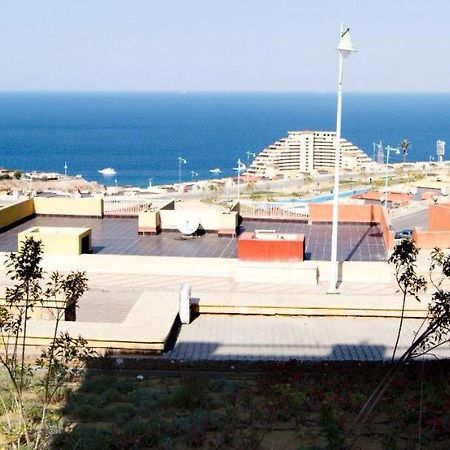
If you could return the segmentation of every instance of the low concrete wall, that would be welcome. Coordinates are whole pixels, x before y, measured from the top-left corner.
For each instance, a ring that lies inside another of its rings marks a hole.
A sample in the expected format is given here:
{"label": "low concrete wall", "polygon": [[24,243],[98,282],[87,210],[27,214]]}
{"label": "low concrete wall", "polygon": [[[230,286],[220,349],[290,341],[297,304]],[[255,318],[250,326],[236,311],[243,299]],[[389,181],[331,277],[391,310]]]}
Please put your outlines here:
{"label": "low concrete wall", "polygon": [[138,216],[138,234],[147,234],[154,235],[160,232],[161,228],[161,219],[159,211],[141,211]]}
{"label": "low concrete wall", "polygon": [[[35,226],[27,229],[19,233],[17,237],[18,241],[18,248],[21,248],[23,242],[28,238],[33,238],[42,242],[42,250],[43,254],[63,255],[79,255],[83,253],[92,253],[91,234],[91,228],[61,227],[39,227]],[[86,241],[85,248],[83,246],[83,241]]]}
{"label": "low concrete wall", "polygon": [[304,234],[295,234],[286,239],[280,238],[275,234],[275,239],[255,238],[255,232],[244,232],[239,237],[237,245],[237,252],[238,260],[243,261],[259,261],[282,262],[298,262],[304,260]]}
{"label": "low concrete wall", "polygon": [[255,283],[271,283],[284,285],[288,284],[311,285],[317,284],[318,280],[318,273],[316,261],[309,261],[297,262],[293,263],[252,261],[235,261],[233,275],[234,280],[238,282]]}
{"label": "low concrete wall", "polygon": [[158,209],[162,210],[174,210],[175,208],[175,200],[170,200],[163,206]]}
{"label": "low concrete wall", "polygon": [[[96,350],[101,354],[105,351],[113,351],[117,353],[159,353],[163,351],[178,313],[178,294],[173,292],[151,292],[145,291],[136,302],[125,319],[122,323],[88,322],[61,322],[59,328],[59,332],[66,332],[73,336],[80,335],[87,340],[90,347]],[[28,323],[27,338],[28,345],[33,348],[44,346],[48,346],[52,337],[55,323],[49,320],[32,320]]]}
{"label": "low concrete wall", "polygon": [[50,198],[40,197],[36,197],[33,199],[34,203],[35,213],[39,215],[55,215],[72,216],[103,217],[103,198],[60,198],[54,197]]}
{"label": "low concrete wall", "polygon": [[[386,262],[373,262],[351,261],[345,261],[338,264],[338,281],[344,282],[383,283],[390,283],[394,281],[394,276],[392,267]],[[317,261],[319,281],[330,281],[331,267],[331,262],[325,261]]]}
{"label": "low concrete wall", "polygon": [[230,211],[234,211],[238,213],[239,215],[240,211],[240,202],[237,202],[237,201],[230,207]]}
{"label": "low concrete wall", "polygon": [[[199,292],[199,302],[193,305],[193,309],[199,313],[222,314],[282,315],[313,316],[333,316],[392,317],[400,318],[402,314],[402,307],[401,296],[393,294],[378,294],[374,295],[352,294],[328,295],[323,292],[318,292],[307,295],[280,295],[276,293],[268,292],[263,295],[250,296],[247,292],[234,292],[232,296],[226,292]],[[411,298],[406,298],[404,318],[425,318],[428,312],[429,298],[425,297],[420,303]]]}
{"label": "low concrete wall", "polygon": [[[228,212],[213,210],[202,209],[194,211],[197,216],[201,227],[207,231],[217,231],[221,234],[234,234],[238,224],[238,213],[235,211]],[[165,210],[161,209],[159,212],[160,216],[160,225],[162,230],[178,230],[178,220],[188,211],[180,210]]]}
{"label": "low concrete wall", "polygon": [[238,225],[239,215],[239,211],[230,211],[228,212],[218,213],[217,222],[218,220],[218,232],[219,236],[236,236],[236,232]]}
{"label": "low concrete wall", "polygon": [[[239,269],[244,266],[247,268],[251,266],[252,270],[245,269],[248,281],[271,282],[264,277],[272,269],[284,270],[288,267],[314,268],[318,273],[319,281],[330,281],[329,271],[330,261],[306,261],[299,263],[245,263],[232,258],[214,258],[137,256],[119,255],[83,254],[78,256],[60,256],[46,255],[43,261],[43,269],[49,272],[56,270],[62,271],[81,270],[97,273],[110,273],[154,275],[167,275],[179,277],[180,283],[184,282],[183,277],[211,277],[236,279],[236,277],[243,281],[244,277],[239,274]],[[339,274],[339,280],[346,281],[381,283],[393,282],[393,276],[392,267],[386,262],[349,262],[340,263]],[[286,272],[284,283],[298,283],[299,281]],[[0,265],[4,263],[7,253],[0,253]],[[259,273],[256,268],[263,268]]]}
{"label": "low concrete wall", "polygon": [[[179,257],[124,255],[83,254],[78,256],[60,256],[46,255],[43,261],[43,266],[46,271],[50,272],[53,270],[65,271],[78,270],[85,270],[88,272],[107,273],[155,275],[168,275],[180,277],[180,283],[183,282],[182,276],[219,277],[233,277],[233,267],[236,260],[231,258],[215,258]],[[7,255],[6,253],[0,254],[0,265]]]}
{"label": "low concrete wall", "polygon": [[33,201],[34,200],[28,199],[23,201],[0,208],[0,230],[7,228],[12,225],[22,220],[35,214],[35,209]]}

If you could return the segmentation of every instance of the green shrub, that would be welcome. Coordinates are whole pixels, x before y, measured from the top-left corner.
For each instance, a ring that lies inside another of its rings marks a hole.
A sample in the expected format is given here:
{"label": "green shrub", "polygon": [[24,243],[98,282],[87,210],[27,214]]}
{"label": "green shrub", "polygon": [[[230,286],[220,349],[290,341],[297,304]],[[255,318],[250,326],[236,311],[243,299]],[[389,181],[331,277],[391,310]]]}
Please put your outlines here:
{"label": "green shrub", "polygon": [[110,405],[105,408],[105,413],[108,418],[117,423],[122,423],[127,421],[132,418],[136,415],[136,408],[132,404],[126,403],[118,403],[116,404]]}
{"label": "green shrub", "polygon": [[186,409],[191,409],[208,406],[208,397],[209,385],[206,379],[193,375],[185,378],[181,379],[178,385],[176,385],[170,393],[159,400],[159,405],[167,407]]}
{"label": "green shrub", "polygon": [[343,448],[344,441],[343,436],[337,421],[336,413],[332,407],[326,405],[321,408],[320,414],[320,424],[324,435],[328,442],[328,446],[327,448],[331,450],[335,449],[339,449]]}
{"label": "green shrub", "polygon": [[176,386],[170,397],[170,406],[174,407],[179,408],[191,409],[199,406],[199,402],[195,395],[193,395],[187,387],[183,385],[179,385],[181,386]]}
{"label": "green shrub", "polygon": [[24,407],[24,408],[26,415],[30,420],[34,422],[38,422],[41,418],[42,412],[42,404],[39,402],[32,400],[33,401],[25,402]]}
{"label": "green shrub", "polygon": [[99,393],[111,388],[112,385],[114,385],[115,381],[114,377],[108,376],[102,375],[104,376],[90,378],[86,379],[82,386],[81,391],[86,392]]}
{"label": "green shrub", "polygon": [[15,170],[13,174],[14,178],[16,179],[20,179],[22,176],[22,171],[18,170]]}
{"label": "green shrub", "polygon": [[0,417],[3,413],[3,405],[9,410],[13,409],[14,403],[14,398],[12,394],[11,390],[4,390],[0,389],[0,396],[2,400],[0,408]]}
{"label": "green shrub", "polygon": [[138,388],[133,394],[133,402],[138,408],[152,409],[156,407],[160,401],[157,397],[153,389],[151,388]]}
{"label": "green shrub", "polygon": [[104,419],[105,415],[104,409],[100,405],[96,406],[85,403],[81,403],[76,405],[76,407],[71,411],[77,420],[90,421],[100,421]]}
{"label": "green shrub", "polygon": [[122,393],[127,393],[131,392],[136,389],[136,382],[133,380],[129,378],[119,378],[115,380],[115,386],[118,391]]}
{"label": "green shrub", "polygon": [[70,450],[74,449],[81,450],[114,450],[122,448],[115,435],[112,430],[83,426],[76,426],[73,431],[68,434],[62,434],[55,437],[52,444],[52,448],[56,448],[59,450]]}
{"label": "green shrub", "polygon": [[122,443],[124,448],[131,448],[154,447],[158,445],[163,435],[163,427],[160,421],[152,420],[135,419],[127,423],[123,428]]}

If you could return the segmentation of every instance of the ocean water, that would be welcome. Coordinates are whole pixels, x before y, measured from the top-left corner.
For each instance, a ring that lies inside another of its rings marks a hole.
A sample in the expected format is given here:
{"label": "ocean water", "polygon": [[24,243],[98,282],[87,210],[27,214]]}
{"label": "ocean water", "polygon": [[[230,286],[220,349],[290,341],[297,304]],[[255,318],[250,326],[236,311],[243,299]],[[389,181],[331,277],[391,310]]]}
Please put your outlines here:
{"label": "ocean water", "polygon": [[[69,174],[82,174],[87,180],[95,180],[105,184],[114,184],[114,178],[105,178],[96,171],[109,165],[117,170],[117,182],[122,185],[147,186],[150,178],[154,184],[178,182],[178,155],[188,161],[182,168],[182,181],[191,180],[191,170],[199,173],[198,179],[211,178],[210,169],[220,167],[223,176],[232,175],[238,157],[247,164],[247,151],[256,153],[291,130],[311,129],[316,130],[335,130],[336,94],[300,93],[22,93],[0,93],[0,166],[25,170],[52,171],[63,172],[66,160]],[[437,138],[450,142],[450,94],[368,94],[344,93],[342,135],[373,156],[373,141],[395,146],[406,137],[412,144],[408,157],[409,161],[426,160],[435,155],[435,145]]]}

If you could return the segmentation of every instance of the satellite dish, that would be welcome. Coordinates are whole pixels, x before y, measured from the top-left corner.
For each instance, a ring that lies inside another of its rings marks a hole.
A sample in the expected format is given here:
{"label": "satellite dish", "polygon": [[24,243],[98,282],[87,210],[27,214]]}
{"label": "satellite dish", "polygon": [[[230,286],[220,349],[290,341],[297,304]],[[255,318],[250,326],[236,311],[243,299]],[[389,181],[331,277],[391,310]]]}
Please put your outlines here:
{"label": "satellite dish", "polygon": [[184,235],[191,235],[196,232],[199,227],[199,220],[197,215],[192,211],[180,211],[177,218],[177,227],[180,232]]}

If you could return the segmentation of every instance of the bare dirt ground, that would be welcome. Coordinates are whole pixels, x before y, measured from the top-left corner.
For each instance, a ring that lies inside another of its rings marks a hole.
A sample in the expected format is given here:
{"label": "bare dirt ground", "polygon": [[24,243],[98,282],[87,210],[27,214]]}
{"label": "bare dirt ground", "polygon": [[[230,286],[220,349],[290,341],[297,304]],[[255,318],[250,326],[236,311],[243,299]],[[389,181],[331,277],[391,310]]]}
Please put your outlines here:
{"label": "bare dirt ground", "polygon": [[95,182],[90,182],[80,178],[70,177],[66,179],[50,180],[33,180],[32,182],[16,179],[6,179],[0,181],[0,192],[10,192],[14,191],[25,192],[31,190],[39,192],[46,191],[63,191],[74,192],[78,191],[85,192],[103,192],[105,187]]}

